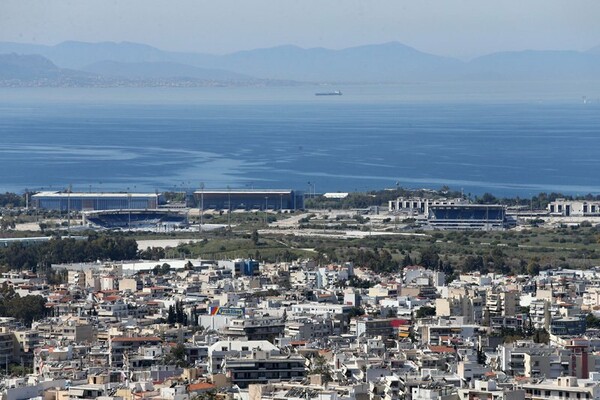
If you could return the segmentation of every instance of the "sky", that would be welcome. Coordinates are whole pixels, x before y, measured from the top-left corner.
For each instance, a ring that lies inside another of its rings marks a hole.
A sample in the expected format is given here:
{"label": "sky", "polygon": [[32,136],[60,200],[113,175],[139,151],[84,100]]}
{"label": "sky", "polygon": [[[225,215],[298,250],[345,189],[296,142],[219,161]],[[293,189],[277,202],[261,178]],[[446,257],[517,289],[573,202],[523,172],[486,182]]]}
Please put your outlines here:
{"label": "sky", "polygon": [[222,54],[242,50],[290,44],[306,47],[346,48],[358,45],[398,41],[426,52],[466,59],[498,51],[535,49],[586,50],[600,44],[600,0],[315,0],[14,0],[0,0],[0,40],[53,45],[68,40],[93,42],[106,41],[127,41],[144,43],[167,50]]}

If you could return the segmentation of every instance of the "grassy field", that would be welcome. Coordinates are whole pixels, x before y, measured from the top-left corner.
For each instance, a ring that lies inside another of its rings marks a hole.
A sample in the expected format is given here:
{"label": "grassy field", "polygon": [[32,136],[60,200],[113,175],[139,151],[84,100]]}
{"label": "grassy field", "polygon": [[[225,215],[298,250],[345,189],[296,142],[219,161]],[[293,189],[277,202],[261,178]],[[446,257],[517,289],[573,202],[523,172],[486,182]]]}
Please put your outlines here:
{"label": "grassy field", "polygon": [[310,249],[294,247],[293,243],[286,241],[282,238],[270,237],[260,237],[256,243],[247,235],[230,234],[225,236],[212,236],[196,243],[187,243],[178,247],[179,250],[194,257],[201,257],[205,259],[246,258],[252,258],[273,261],[291,261],[300,258],[310,258],[315,256],[316,252]]}
{"label": "grassy field", "polygon": [[542,269],[553,267],[570,267],[585,268],[600,265],[600,232],[598,228],[586,227],[552,229],[538,228],[500,232],[423,232],[427,236],[371,236],[363,238],[346,239],[319,237],[305,237],[273,234],[262,235],[257,243],[253,243],[248,231],[211,234],[201,243],[182,245],[183,250],[191,255],[209,258],[234,257],[257,257],[270,261],[285,260],[297,257],[318,257],[322,260],[339,261],[351,260],[353,254],[359,250],[389,251],[393,260],[399,263],[408,255],[414,262],[419,262],[424,251],[434,251],[443,263],[448,263],[459,270],[467,257],[482,256],[488,264],[492,259],[498,263],[498,257],[513,273],[525,273],[528,263],[537,263]]}

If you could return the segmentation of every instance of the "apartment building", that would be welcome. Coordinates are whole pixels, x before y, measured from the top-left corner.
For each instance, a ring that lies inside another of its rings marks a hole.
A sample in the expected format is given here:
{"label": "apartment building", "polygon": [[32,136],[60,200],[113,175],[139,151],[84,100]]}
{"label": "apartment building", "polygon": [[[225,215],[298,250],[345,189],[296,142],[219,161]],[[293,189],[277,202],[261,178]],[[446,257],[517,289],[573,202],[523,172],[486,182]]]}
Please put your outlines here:
{"label": "apartment building", "polygon": [[301,381],[306,375],[307,371],[305,363],[306,359],[302,356],[293,354],[285,355],[274,355],[269,352],[263,351],[255,351],[245,357],[226,357],[224,361],[224,371],[233,384],[237,385],[241,388],[247,388],[249,384],[259,384],[284,380],[289,381]]}

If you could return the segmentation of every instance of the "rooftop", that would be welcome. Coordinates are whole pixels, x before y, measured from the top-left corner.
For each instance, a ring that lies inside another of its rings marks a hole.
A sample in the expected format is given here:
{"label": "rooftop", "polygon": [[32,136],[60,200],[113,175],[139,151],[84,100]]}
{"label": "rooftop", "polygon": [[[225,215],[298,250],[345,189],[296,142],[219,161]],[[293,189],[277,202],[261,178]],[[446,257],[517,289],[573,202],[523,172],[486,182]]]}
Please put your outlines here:
{"label": "rooftop", "polygon": [[70,193],[62,192],[54,191],[56,192],[48,191],[40,192],[33,195],[32,198],[43,197],[49,197],[62,198],[66,197],[81,198],[99,198],[97,197],[109,198],[122,197],[120,198],[137,197],[151,197],[155,198],[159,195],[155,193],[122,193],[124,192],[116,193],[96,193],[74,192]]}

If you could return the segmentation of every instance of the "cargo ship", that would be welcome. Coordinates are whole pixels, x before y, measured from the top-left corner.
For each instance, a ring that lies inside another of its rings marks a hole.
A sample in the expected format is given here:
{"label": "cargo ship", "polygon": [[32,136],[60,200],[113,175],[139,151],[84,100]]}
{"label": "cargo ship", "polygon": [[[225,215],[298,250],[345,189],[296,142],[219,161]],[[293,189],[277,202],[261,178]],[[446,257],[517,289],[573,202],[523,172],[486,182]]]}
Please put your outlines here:
{"label": "cargo ship", "polygon": [[330,92],[318,92],[314,94],[317,96],[341,96],[342,94],[342,92],[338,90]]}

